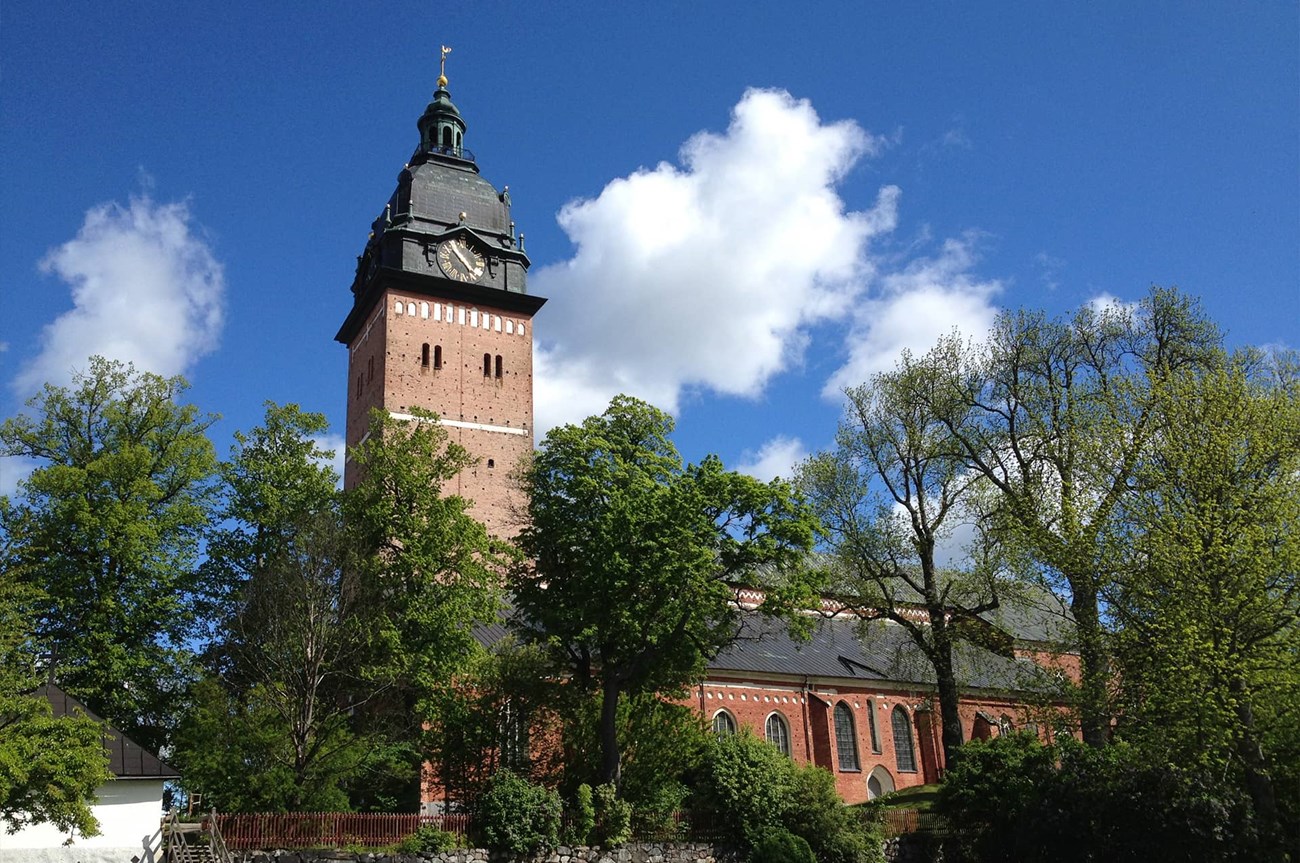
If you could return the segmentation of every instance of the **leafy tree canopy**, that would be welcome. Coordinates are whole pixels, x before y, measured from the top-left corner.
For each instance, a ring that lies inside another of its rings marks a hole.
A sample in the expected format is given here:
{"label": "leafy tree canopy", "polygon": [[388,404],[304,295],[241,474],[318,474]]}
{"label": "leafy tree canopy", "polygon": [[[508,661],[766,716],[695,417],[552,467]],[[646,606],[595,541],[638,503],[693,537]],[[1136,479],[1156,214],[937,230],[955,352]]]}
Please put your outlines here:
{"label": "leafy tree canopy", "polygon": [[813,517],[784,481],[763,482],[726,470],[713,455],[697,465],[684,465],[669,437],[674,424],[667,414],[634,398],[619,395],[602,415],[551,430],[523,476],[530,501],[530,521],[518,541],[529,562],[517,568],[512,584],[516,605],[533,638],[544,640],[556,662],[571,673],[575,684],[601,692],[601,781],[618,783],[620,764],[617,729],[618,701],[622,695],[674,690],[701,675],[707,661],[740,635],[741,613],[735,602],[735,588],[744,581],[769,587],[767,612],[789,609],[792,598],[809,599],[809,582],[801,576],[802,559],[812,544]]}

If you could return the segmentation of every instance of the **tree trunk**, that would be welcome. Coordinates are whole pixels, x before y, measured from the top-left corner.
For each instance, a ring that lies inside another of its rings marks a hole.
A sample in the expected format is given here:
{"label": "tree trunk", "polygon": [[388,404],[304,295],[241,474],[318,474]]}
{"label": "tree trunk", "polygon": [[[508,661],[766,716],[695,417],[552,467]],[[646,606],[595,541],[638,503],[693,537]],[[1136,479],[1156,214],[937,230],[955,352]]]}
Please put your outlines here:
{"label": "tree trunk", "polygon": [[1229,682],[1229,690],[1234,696],[1236,713],[1239,727],[1236,748],[1244,766],[1246,787],[1250,796],[1263,843],[1265,855],[1264,860],[1283,862],[1286,858],[1281,839],[1281,827],[1274,788],[1262,751],[1254,733],[1253,710],[1244,680],[1238,676]]}
{"label": "tree trunk", "polygon": [[941,739],[943,750],[945,771],[952,771],[960,757],[960,749],[964,742],[959,709],[959,692],[952,666],[952,656],[950,643],[939,647],[941,653],[934,665],[936,673],[941,726]]}
{"label": "tree trunk", "polygon": [[1079,643],[1080,669],[1080,688],[1079,711],[1084,743],[1097,748],[1105,746],[1109,740],[1110,720],[1108,689],[1109,668],[1100,621],[1097,592],[1089,576],[1069,579],[1072,593],[1071,607]]}
{"label": "tree trunk", "polygon": [[602,704],[599,731],[601,750],[600,782],[618,787],[621,779],[621,768],[617,729],[617,711],[620,688],[619,683],[606,679],[602,686]]}

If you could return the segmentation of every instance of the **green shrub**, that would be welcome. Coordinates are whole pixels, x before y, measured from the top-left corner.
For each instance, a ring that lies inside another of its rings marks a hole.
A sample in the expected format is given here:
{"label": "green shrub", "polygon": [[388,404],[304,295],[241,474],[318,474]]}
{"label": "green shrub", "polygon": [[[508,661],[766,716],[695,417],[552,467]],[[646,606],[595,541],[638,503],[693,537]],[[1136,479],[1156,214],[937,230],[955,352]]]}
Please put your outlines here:
{"label": "green shrub", "polygon": [[820,863],[865,863],[882,860],[881,837],[872,827],[873,822],[863,817],[861,813],[844,805],[838,794],[834,775],[822,768],[809,765],[795,768],[786,827],[808,841]]}
{"label": "green shrub", "polygon": [[742,732],[717,739],[710,748],[706,756],[697,807],[711,814],[716,825],[723,830],[731,841],[744,845],[752,844],[752,838],[769,828],[781,828],[790,805],[794,781],[792,762],[768,743],[755,737],[747,729]]}
{"label": "green shrub", "polygon": [[751,863],[818,863],[811,847],[805,839],[781,828],[766,828],[758,833],[754,839],[750,856]]}
{"label": "green shrub", "polygon": [[577,788],[573,807],[570,811],[570,825],[565,837],[566,844],[574,845],[587,845],[593,832],[596,822],[596,816],[591,785],[584,783]]}
{"label": "green shrub", "polygon": [[548,849],[557,845],[561,814],[561,802],[556,792],[534,784],[508,770],[502,770],[494,774],[476,807],[476,824],[482,841],[490,849],[520,856]]}
{"label": "green shrub", "polygon": [[394,846],[395,852],[403,854],[417,854],[423,852],[431,852],[436,853],[455,849],[459,844],[459,840],[456,834],[440,830],[430,825],[426,825],[419,828]]}
{"label": "green shrub", "polygon": [[631,805],[624,800],[618,798],[614,785],[605,784],[599,786],[594,790],[595,814],[595,827],[588,842],[607,848],[626,843],[631,836]]}
{"label": "green shrub", "polygon": [[1195,860],[1204,862],[1258,859],[1259,850],[1249,817],[1249,807],[1240,794],[1214,777],[1147,761],[1128,745],[1112,744],[1095,750],[1067,737],[1048,747],[1028,735],[1012,735],[964,745],[961,758],[940,789],[934,810],[946,816],[953,834],[945,845],[945,859],[957,862],[1089,863],[1095,861]]}

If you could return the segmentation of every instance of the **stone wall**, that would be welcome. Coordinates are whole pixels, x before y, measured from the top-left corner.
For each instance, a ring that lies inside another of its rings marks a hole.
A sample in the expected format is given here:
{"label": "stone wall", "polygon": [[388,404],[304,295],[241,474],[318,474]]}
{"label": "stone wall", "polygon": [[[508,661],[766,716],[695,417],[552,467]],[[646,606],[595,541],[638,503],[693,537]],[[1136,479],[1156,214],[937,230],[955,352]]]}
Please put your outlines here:
{"label": "stone wall", "polygon": [[[530,863],[734,863],[736,856],[717,849],[710,843],[632,843],[612,849],[561,846],[545,855],[536,856]],[[514,858],[490,854],[484,849],[459,849],[446,852],[425,852],[417,854],[384,854],[367,852],[279,850],[234,852],[236,863],[503,863]]]}

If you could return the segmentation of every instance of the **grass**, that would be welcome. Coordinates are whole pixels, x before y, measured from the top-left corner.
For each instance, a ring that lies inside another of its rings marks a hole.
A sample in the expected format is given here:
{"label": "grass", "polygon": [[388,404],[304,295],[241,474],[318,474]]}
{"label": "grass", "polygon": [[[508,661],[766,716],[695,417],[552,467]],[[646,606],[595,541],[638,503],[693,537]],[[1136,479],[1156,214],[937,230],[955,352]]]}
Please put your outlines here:
{"label": "grass", "polygon": [[920,811],[930,811],[939,790],[939,784],[931,784],[902,789],[883,796],[879,799],[879,803],[883,808],[890,809],[898,808],[913,809]]}

